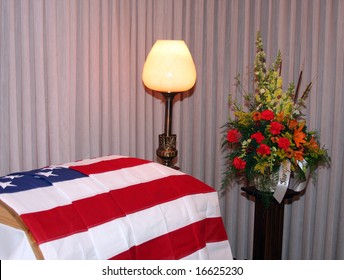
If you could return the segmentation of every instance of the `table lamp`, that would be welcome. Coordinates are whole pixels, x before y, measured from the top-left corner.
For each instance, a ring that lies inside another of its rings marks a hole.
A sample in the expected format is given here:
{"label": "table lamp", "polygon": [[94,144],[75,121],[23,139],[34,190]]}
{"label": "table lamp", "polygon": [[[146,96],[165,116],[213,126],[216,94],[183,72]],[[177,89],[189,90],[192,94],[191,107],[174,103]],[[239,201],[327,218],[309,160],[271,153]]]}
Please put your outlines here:
{"label": "table lamp", "polygon": [[159,135],[159,146],[156,153],[158,157],[162,159],[164,165],[171,167],[174,167],[172,161],[178,154],[176,147],[176,134],[172,134],[172,105],[174,96],[190,89],[194,86],[196,79],[196,68],[189,50],[184,41],[180,40],[157,40],[147,57],[143,68],[142,79],[145,86],[150,89],[161,93],[165,99],[165,122],[164,133]]}

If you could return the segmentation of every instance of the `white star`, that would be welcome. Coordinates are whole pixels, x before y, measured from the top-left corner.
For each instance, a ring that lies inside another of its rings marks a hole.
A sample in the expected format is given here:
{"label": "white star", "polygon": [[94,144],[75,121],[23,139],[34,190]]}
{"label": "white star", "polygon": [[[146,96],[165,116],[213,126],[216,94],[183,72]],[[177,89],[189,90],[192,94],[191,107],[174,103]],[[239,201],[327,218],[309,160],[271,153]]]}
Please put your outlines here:
{"label": "white star", "polygon": [[8,175],[1,178],[5,179],[9,179],[13,180],[13,179],[22,177],[25,175]]}
{"label": "white star", "polygon": [[35,173],[35,175],[39,175],[47,177],[54,176],[59,176],[55,174],[51,174],[54,172],[52,171],[48,171],[50,172],[43,172]]}
{"label": "white star", "polygon": [[40,170],[51,170],[58,169],[62,169],[62,167],[54,166],[51,166],[43,168]]}
{"label": "white star", "polygon": [[5,188],[10,186],[14,187],[17,186],[12,184],[11,185],[12,181],[7,181],[9,182],[0,182],[0,185],[4,190]]}

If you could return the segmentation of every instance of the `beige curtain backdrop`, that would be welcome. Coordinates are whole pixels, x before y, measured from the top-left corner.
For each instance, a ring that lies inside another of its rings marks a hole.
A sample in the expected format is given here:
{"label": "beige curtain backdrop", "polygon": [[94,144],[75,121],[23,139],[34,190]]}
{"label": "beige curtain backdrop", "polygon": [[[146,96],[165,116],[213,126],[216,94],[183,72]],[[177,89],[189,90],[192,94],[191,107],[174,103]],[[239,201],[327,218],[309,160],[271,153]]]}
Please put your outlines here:
{"label": "beige curtain backdrop", "polygon": [[[256,31],[261,30],[269,64],[275,57],[279,48],[283,56],[283,77],[286,85],[289,81],[296,80],[303,69],[302,87],[310,81],[315,82],[305,112],[310,127],[320,131],[322,144],[328,148],[332,158],[332,168],[320,170],[316,180],[309,185],[304,196],[286,207],[284,228],[283,259],[344,259],[344,193],[343,189],[344,127],[344,0],[334,0],[140,0],[0,0],[0,175],[73,160],[112,154],[120,154],[156,160],[155,151],[158,145],[158,134],[163,132],[164,104],[160,94],[146,91],[141,80],[141,73],[146,56],[157,39],[183,39],[189,47],[195,61],[198,76],[195,88],[176,97],[173,110],[173,132],[177,134],[179,157],[177,163],[183,170],[219,190],[224,164],[220,146],[222,136],[221,127],[226,121],[229,113],[227,101],[229,93],[240,100],[241,96],[234,88],[234,77],[239,73],[247,83],[247,90],[251,89],[250,74],[254,58]],[[246,199],[236,184],[227,193],[221,196],[222,213],[234,255],[238,259],[252,259],[254,203]]]}

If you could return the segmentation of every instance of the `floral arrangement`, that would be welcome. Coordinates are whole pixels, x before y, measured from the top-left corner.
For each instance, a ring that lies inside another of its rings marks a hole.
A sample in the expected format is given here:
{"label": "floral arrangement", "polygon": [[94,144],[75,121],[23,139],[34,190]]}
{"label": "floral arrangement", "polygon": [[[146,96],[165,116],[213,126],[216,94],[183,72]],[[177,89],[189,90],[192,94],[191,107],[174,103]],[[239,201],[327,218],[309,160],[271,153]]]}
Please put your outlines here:
{"label": "floral arrangement", "polygon": [[281,73],[282,59],[280,51],[274,63],[268,69],[265,62],[266,58],[260,33],[258,31],[256,43],[257,50],[254,65],[254,82],[255,92],[250,94],[243,91],[239,77],[236,77],[237,84],[244,93],[244,107],[235,101],[230,100],[230,105],[234,113],[234,118],[229,117],[228,121],[225,125],[226,129],[223,146],[227,152],[226,159],[226,169],[222,185],[225,189],[233,179],[243,179],[247,182],[252,182],[255,177],[261,178],[264,183],[270,180],[272,175],[276,173],[284,162],[290,162],[291,170],[294,176],[298,176],[298,181],[305,181],[307,172],[312,174],[320,165],[331,163],[326,149],[320,147],[317,131],[308,130],[302,111],[305,106],[305,101],[311,89],[312,83],[308,85],[299,99],[298,90],[300,78],[296,89],[293,82],[289,84],[287,90],[283,91]]}

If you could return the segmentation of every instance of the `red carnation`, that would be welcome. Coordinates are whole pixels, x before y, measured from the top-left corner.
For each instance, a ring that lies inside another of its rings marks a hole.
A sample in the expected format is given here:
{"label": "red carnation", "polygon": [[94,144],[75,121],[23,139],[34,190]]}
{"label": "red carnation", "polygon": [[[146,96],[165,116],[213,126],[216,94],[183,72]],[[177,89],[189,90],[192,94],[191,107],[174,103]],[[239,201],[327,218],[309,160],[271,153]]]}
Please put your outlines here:
{"label": "red carnation", "polygon": [[251,135],[251,139],[255,139],[257,143],[260,143],[258,144],[262,143],[262,142],[265,138],[263,134],[260,132],[256,132],[258,133],[255,133]]}
{"label": "red carnation", "polygon": [[274,119],[274,115],[273,111],[269,110],[264,110],[261,114],[261,119],[269,121],[273,119]]}
{"label": "red carnation", "polygon": [[241,136],[241,134],[237,129],[233,129],[229,131],[228,132],[227,137],[227,141],[231,143],[236,143],[240,140]]}
{"label": "red carnation", "polygon": [[279,138],[278,141],[278,147],[286,151],[287,151],[290,146],[290,142],[288,138]]}
{"label": "red carnation", "polygon": [[235,159],[234,157],[233,164],[235,168],[240,170],[241,169],[245,169],[246,165],[246,162],[240,158],[238,157],[236,157]]}
{"label": "red carnation", "polygon": [[271,122],[270,127],[270,131],[273,135],[277,135],[281,133],[281,130],[285,129],[284,128],[284,127],[281,123],[277,122]]}
{"label": "red carnation", "polygon": [[257,147],[257,153],[261,155],[270,155],[271,151],[270,152],[270,147],[265,144],[261,144],[259,147],[258,149]]}

